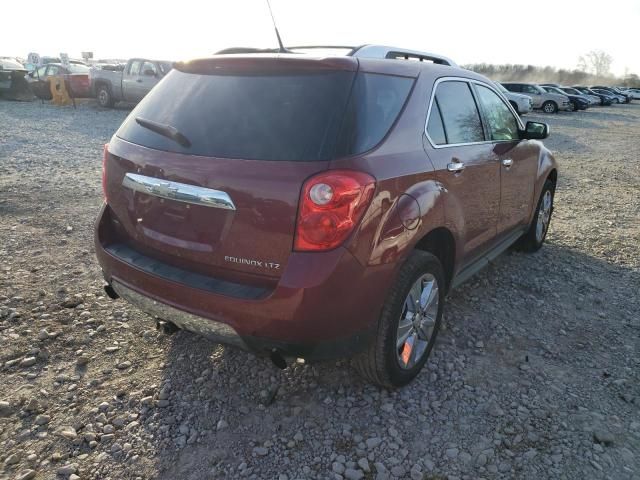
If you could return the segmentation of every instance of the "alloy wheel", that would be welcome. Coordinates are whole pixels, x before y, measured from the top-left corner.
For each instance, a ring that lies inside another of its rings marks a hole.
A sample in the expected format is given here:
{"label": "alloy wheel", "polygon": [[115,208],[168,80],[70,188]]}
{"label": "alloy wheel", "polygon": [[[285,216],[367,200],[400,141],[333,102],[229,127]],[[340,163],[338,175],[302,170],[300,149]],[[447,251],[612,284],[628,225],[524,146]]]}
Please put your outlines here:
{"label": "alloy wheel", "polygon": [[541,243],[547,231],[551,214],[552,200],[552,195],[550,190],[547,190],[543,196],[538,214],[537,222],[536,227],[536,240]]}
{"label": "alloy wheel", "polygon": [[396,339],[397,360],[401,368],[410,369],[420,362],[433,338],[433,333],[438,313],[439,303],[439,287],[436,278],[428,273],[421,276],[412,286],[405,300],[401,316],[398,325]]}

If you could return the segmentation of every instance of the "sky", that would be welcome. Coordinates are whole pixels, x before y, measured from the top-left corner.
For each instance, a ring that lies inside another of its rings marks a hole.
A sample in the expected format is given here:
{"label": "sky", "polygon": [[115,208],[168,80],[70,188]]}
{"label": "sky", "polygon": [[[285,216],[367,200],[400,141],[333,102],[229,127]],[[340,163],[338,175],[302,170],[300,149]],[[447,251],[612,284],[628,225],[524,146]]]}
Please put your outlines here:
{"label": "sky", "polygon": [[[613,57],[613,74],[640,73],[640,53],[636,33],[640,26],[640,0],[618,0],[609,6],[601,0],[512,1],[504,0],[467,1],[445,0],[434,1],[372,0],[271,0],[271,5],[285,46],[314,44],[353,45],[372,43],[397,46],[443,54],[460,64],[477,63],[517,63],[573,69],[577,67],[579,56],[592,50],[603,50]],[[55,57],[64,52],[78,59],[81,51],[93,51],[95,58],[125,58],[139,56],[171,60],[182,60],[209,55],[220,49],[234,46],[277,47],[266,0],[205,1],[191,0],[168,1],[164,0],[67,0],[63,2],[36,0],[2,0],[0,19],[0,56],[17,56],[25,58],[30,51]]]}

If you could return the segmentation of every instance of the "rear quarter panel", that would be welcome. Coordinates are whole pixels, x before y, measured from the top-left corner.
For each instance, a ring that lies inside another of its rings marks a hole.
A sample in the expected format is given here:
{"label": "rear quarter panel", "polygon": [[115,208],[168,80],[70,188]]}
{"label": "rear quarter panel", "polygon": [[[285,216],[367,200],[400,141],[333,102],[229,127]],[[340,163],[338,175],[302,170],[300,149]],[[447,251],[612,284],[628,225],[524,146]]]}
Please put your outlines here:
{"label": "rear quarter panel", "polygon": [[367,172],[376,178],[377,186],[374,197],[357,231],[348,242],[348,247],[363,265],[378,265],[396,262],[396,270],[427,231],[443,224],[441,192],[432,163],[426,153],[422,142],[428,102],[435,76],[423,70],[415,83],[409,98],[395,125],[377,148],[360,156],[340,159],[331,162],[331,168],[349,168]]}

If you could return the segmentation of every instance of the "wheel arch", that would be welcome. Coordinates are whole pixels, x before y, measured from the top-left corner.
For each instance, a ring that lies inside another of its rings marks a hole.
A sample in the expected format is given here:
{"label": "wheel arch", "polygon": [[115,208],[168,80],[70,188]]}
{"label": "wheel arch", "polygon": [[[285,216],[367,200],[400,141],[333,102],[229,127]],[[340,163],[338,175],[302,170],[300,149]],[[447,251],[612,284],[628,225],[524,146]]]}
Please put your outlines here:
{"label": "wheel arch", "polygon": [[452,232],[447,227],[437,227],[424,235],[416,244],[414,249],[429,252],[437,257],[442,265],[445,275],[446,291],[449,290],[453,276],[455,265],[456,247],[455,238]]}

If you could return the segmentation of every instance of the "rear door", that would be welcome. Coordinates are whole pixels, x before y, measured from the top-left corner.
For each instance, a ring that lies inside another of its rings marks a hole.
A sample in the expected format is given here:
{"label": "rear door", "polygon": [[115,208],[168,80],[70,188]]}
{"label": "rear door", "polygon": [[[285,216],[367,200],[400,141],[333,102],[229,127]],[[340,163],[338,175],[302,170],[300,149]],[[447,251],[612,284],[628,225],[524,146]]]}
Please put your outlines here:
{"label": "rear door", "polygon": [[499,158],[493,151],[493,144],[486,140],[478,106],[471,86],[466,80],[449,79],[436,83],[427,122],[427,133],[433,148],[429,153],[438,173],[439,179],[451,196],[445,211],[446,222],[455,225],[461,225],[463,241],[464,263],[468,263],[488,250],[495,241],[500,199],[500,169]]}
{"label": "rear door", "polygon": [[124,100],[128,102],[138,102],[142,97],[140,89],[140,84],[142,83],[141,74],[141,68],[144,60],[134,59],[128,65],[122,75],[122,95]]}
{"label": "rear door", "polygon": [[157,67],[154,62],[148,61],[144,61],[141,67],[141,76],[139,77],[141,81],[138,84],[140,100],[157,84],[160,78],[160,73]]}
{"label": "rear door", "polygon": [[520,140],[519,132],[521,124],[511,110],[499,95],[488,86],[476,83],[474,87],[477,94],[490,139],[493,143],[493,152],[499,160],[501,194],[497,230],[499,236],[505,235],[528,222],[533,196],[538,164],[538,148],[529,142]]}
{"label": "rear door", "polygon": [[312,175],[326,169],[334,151],[357,64],[350,58],[345,65],[316,67],[303,61],[252,58],[250,62],[243,59],[223,60],[215,59],[203,66],[191,65],[187,71],[172,70],[132,112],[111,141],[107,172],[108,203],[121,225],[121,240],[150,256],[178,266],[223,278],[239,274],[267,277],[280,276],[292,250],[299,196],[303,182]]}

